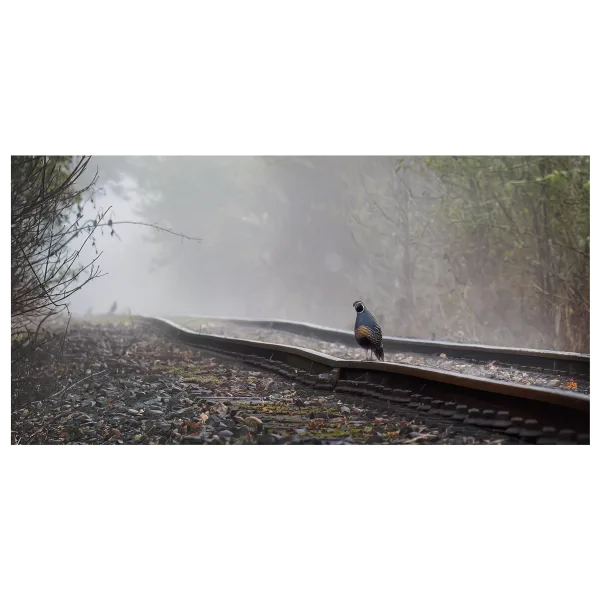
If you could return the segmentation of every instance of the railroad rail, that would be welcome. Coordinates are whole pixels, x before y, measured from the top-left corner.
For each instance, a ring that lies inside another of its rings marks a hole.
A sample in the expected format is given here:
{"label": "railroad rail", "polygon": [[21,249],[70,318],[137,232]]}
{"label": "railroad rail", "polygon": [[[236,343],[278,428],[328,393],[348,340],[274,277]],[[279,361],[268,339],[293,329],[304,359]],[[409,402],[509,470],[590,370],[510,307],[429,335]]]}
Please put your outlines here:
{"label": "railroad rail", "polygon": [[[590,369],[590,354],[533,349],[448,342],[388,336],[384,336],[383,341],[386,352],[411,352],[438,356],[443,353],[449,358],[465,360],[480,363],[496,362],[502,364],[527,369],[532,369],[564,375],[580,376],[589,379]],[[301,335],[324,341],[354,346],[356,342],[352,331],[330,328],[302,322],[272,319],[254,319],[246,318],[198,316],[190,315],[193,319],[217,322],[227,322],[235,324],[275,330]]]}
{"label": "railroad rail", "polygon": [[431,421],[453,424],[462,423],[491,429],[527,442],[545,444],[589,444],[590,396],[581,393],[510,383],[435,369],[383,362],[346,360],[298,347],[195,332],[164,318],[143,317],[147,325],[180,342],[223,354],[280,374],[312,387],[337,393],[356,396],[400,406],[408,418],[414,418],[426,424]]}

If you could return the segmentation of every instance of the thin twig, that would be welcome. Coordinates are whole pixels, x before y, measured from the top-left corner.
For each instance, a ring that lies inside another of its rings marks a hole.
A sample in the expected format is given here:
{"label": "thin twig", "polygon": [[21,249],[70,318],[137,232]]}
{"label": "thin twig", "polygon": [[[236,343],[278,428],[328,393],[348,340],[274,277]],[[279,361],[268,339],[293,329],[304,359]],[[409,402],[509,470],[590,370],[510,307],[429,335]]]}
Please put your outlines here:
{"label": "thin twig", "polygon": [[184,239],[201,242],[202,238],[195,237],[176,232],[168,228],[162,227],[155,224],[133,221],[111,221],[110,223],[102,224],[98,224],[97,227],[111,227],[111,228],[115,225],[129,224],[148,227],[171,234]]}
{"label": "thin twig", "polygon": [[50,396],[49,398],[52,398],[61,394],[71,389],[80,383],[90,378],[100,374],[106,371],[108,369],[103,369],[103,370],[96,373],[91,374],[74,383],[71,385],[64,388],[58,392]]}

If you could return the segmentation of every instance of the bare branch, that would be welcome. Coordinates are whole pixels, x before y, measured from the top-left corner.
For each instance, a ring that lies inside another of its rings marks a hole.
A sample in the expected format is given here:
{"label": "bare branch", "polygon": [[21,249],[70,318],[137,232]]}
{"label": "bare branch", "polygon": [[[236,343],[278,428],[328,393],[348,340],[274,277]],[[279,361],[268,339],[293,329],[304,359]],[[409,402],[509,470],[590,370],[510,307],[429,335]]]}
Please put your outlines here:
{"label": "bare branch", "polygon": [[149,227],[159,231],[162,231],[181,238],[189,240],[201,242],[202,238],[195,237],[176,232],[169,228],[162,227],[155,224],[133,221],[111,221],[107,224],[100,224],[96,227],[111,227],[111,228],[115,225],[119,225],[128,224]]}

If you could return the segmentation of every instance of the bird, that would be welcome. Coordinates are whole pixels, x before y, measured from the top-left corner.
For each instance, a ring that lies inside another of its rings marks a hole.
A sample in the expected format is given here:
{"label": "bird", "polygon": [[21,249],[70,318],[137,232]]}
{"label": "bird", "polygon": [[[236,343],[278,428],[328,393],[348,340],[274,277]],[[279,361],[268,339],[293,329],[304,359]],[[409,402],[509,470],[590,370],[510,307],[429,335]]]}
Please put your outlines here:
{"label": "bird", "polygon": [[380,326],[374,317],[367,309],[361,300],[354,302],[353,306],[357,314],[356,317],[354,332],[356,341],[366,352],[368,358],[368,351],[374,352],[379,361],[384,361],[384,351],[382,341],[382,331]]}

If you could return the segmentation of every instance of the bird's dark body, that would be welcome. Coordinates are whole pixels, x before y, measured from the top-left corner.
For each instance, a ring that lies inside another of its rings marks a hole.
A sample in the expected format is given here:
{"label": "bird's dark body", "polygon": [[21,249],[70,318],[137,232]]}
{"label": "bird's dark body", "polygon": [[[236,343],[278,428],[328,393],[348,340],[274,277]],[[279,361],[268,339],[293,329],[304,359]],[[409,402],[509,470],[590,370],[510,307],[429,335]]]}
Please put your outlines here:
{"label": "bird's dark body", "polygon": [[354,307],[357,312],[354,331],[357,343],[365,350],[371,350],[380,361],[384,361],[384,353],[382,341],[382,332],[381,328],[374,317],[366,308],[362,302],[358,301],[354,303]]}

